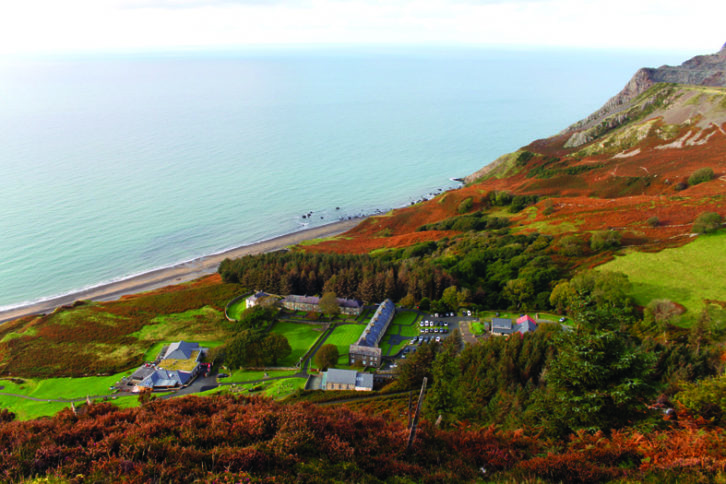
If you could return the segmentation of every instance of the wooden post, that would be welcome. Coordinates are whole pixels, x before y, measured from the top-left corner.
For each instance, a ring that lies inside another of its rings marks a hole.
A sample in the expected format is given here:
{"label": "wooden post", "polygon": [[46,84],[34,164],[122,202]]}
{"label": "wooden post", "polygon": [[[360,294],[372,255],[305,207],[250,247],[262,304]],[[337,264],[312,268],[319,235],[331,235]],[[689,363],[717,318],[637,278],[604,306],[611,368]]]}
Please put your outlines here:
{"label": "wooden post", "polygon": [[421,407],[425,394],[427,383],[427,377],[424,377],[419,397],[414,414],[413,420],[411,424],[410,429],[409,437],[407,445],[407,450],[408,452],[411,448],[415,439],[416,428],[419,420]]}
{"label": "wooden post", "polygon": [[409,395],[408,408],[408,423],[407,428],[410,429],[412,425],[413,419],[413,391],[410,391],[408,397]]}

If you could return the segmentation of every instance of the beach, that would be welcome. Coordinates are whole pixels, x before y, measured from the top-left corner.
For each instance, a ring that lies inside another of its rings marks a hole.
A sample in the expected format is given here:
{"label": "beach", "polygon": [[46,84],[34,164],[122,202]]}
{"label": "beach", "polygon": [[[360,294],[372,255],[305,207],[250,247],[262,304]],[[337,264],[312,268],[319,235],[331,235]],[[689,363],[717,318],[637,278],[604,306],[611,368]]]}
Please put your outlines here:
{"label": "beach", "polygon": [[69,305],[78,300],[107,301],[114,300],[126,295],[144,292],[170,285],[186,282],[214,273],[225,258],[235,259],[243,256],[276,251],[309,240],[334,236],[346,232],[361,222],[362,218],[356,218],[294,232],[256,243],[238,247],[216,254],[201,257],[191,261],[148,272],[99,286],[0,312],[0,323],[30,315],[47,313],[60,306]]}

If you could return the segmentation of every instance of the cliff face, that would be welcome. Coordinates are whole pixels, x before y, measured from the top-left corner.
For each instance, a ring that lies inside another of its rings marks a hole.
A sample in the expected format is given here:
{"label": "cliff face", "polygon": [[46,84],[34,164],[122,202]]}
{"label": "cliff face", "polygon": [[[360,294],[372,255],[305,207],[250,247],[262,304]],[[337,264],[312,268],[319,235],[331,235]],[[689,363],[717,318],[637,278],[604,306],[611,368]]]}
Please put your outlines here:
{"label": "cliff face", "polygon": [[721,87],[726,87],[726,43],[720,51],[714,54],[697,56],[685,62],[679,66],[662,66],[658,68],[641,68],[618,94],[606,102],[604,106],[594,113],[569,127],[566,131],[572,133],[564,147],[571,148],[580,146],[593,140],[597,135],[590,130],[606,121],[607,129],[611,129],[627,121],[626,117],[615,115],[631,107],[633,101],[657,83],[669,83]]}

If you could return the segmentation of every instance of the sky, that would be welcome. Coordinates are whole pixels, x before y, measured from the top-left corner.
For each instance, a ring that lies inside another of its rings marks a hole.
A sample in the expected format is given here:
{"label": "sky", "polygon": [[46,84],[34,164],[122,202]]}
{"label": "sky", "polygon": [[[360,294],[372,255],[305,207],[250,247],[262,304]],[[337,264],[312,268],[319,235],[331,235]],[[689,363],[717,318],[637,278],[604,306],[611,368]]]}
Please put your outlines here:
{"label": "sky", "polygon": [[151,51],[255,48],[275,46],[334,45],[429,45],[572,47],[602,49],[665,50],[701,53],[715,53],[726,41],[726,2],[721,0],[534,0],[16,0],[3,0],[0,4],[0,55],[87,51]]}

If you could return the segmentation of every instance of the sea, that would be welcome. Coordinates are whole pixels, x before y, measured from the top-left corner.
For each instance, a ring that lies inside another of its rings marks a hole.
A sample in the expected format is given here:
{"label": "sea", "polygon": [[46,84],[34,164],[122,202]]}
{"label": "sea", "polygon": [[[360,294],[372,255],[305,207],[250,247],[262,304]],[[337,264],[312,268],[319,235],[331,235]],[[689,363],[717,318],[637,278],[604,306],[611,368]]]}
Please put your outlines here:
{"label": "sea", "polygon": [[538,138],[549,137],[592,112],[620,90],[639,67],[681,63],[690,53],[509,48],[341,47],[194,52],[94,53],[0,58],[0,311],[47,299],[339,219],[388,211],[457,186],[451,179],[464,176]]}

